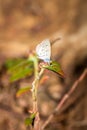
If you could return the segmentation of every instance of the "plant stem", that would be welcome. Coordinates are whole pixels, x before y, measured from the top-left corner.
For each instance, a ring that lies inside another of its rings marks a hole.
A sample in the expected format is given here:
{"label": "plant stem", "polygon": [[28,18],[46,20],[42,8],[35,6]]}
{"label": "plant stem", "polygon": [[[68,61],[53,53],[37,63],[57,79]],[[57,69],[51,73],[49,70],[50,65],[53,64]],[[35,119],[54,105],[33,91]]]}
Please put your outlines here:
{"label": "plant stem", "polygon": [[32,84],[32,92],[33,106],[33,112],[36,113],[35,119],[34,122],[34,130],[40,130],[40,119],[38,109],[37,96],[37,92],[39,84],[39,80],[42,75],[44,71],[44,68],[41,69],[39,73],[38,70],[38,59],[35,57],[34,61],[33,59],[34,63],[34,70],[35,74],[34,72],[35,79]]}

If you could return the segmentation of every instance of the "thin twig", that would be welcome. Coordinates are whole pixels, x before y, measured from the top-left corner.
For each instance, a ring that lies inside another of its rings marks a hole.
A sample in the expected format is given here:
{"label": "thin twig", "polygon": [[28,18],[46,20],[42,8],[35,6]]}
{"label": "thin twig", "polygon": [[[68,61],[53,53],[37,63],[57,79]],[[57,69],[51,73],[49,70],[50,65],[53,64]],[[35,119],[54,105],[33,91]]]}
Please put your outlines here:
{"label": "thin twig", "polygon": [[56,42],[62,39],[60,38],[62,37],[58,37],[56,38],[51,40],[51,45],[52,45]]}
{"label": "thin twig", "polygon": [[41,129],[41,130],[45,130],[43,129],[50,123],[53,118],[55,114],[55,113],[59,113],[60,109],[64,106],[63,105],[70,96],[78,86],[79,83],[83,80],[87,73],[87,69],[84,70],[84,71],[79,78],[79,79],[76,80],[72,86],[68,93],[65,94],[63,98],[62,98],[60,102],[57,106],[53,112],[48,118],[43,125]]}

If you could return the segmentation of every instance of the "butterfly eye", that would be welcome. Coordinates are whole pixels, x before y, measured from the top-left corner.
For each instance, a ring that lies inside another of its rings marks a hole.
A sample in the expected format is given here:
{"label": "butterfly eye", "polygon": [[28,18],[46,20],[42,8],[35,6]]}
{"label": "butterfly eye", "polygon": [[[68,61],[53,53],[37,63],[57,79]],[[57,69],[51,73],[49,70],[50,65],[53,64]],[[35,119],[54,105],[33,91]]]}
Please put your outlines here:
{"label": "butterfly eye", "polygon": [[52,66],[52,61],[50,61],[50,65]]}

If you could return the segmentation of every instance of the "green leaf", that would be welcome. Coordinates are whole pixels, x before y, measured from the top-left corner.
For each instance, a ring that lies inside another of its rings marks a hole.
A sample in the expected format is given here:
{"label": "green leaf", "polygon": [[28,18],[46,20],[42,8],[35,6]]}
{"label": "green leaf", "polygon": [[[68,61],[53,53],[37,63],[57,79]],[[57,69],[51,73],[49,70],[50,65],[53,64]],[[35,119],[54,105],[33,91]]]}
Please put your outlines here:
{"label": "green leaf", "polygon": [[17,58],[19,59],[8,59],[5,63],[5,65],[7,69],[12,69],[10,68],[14,67],[19,64],[25,61],[25,59],[21,58]]}
{"label": "green leaf", "polygon": [[17,58],[16,60],[8,61],[6,64],[6,65],[8,69],[9,67],[8,72],[10,75],[10,81],[15,81],[19,79],[23,78],[27,76],[31,76],[32,75],[34,70],[33,67],[33,62],[28,59],[20,59],[18,60]]}
{"label": "green leaf", "polygon": [[47,69],[56,73],[61,77],[63,78],[64,76],[64,72],[63,72],[61,67],[60,64],[55,61],[53,61],[49,64],[43,64],[43,66],[42,67]]}
{"label": "green leaf", "polygon": [[25,119],[25,125],[28,126],[32,124],[33,120],[32,119],[28,117],[28,118]]}
{"label": "green leaf", "polygon": [[33,68],[25,67],[27,68],[21,68],[18,70],[12,73],[11,77],[10,78],[11,83],[13,81],[14,81],[18,80],[27,76],[31,76],[33,72]]}
{"label": "green leaf", "polygon": [[32,113],[30,117],[32,119],[34,119],[36,115],[36,113]]}
{"label": "green leaf", "polygon": [[36,114],[37,113],[33,113],[29,116],[31,117],[26,118],[25,121],[25,125],[28,126],[33,124]]}
{"label": "green leaf", "polygon": [[29,86],[27,87],[21,88],[17,91],[16,96],[18,97],[25,93],[30,91],[31,89],[31,87]]}

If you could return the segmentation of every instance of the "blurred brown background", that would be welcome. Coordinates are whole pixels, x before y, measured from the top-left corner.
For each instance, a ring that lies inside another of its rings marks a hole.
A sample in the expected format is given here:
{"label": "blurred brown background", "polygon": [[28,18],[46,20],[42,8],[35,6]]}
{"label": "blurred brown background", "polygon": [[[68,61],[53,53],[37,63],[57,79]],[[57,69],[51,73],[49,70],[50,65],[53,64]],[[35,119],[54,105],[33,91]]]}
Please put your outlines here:
{"label": "blurred brown background", "polygon": [[[20,0],[20,2],[12,0],[0,0],[0,43],[4,45],[0,45],[1,51],[3,51],[6,53],[7,50],[8,52],[8,56],[12,51],[12,54],[15,53],[15,49],[16,51],[16,53],[25,52],[26,48],[29,48],[29,46],[34,46],[32,45],[37,44],[42,41],[42,39],[51,37],[51,36],[56,34],[54,33],[58,33],[58,35],[62,35],[69,34],[67,35],[73,34],[86,35],[87,13],[86,9],[87,7],[87,1],[85,0],[66,0],[68,1],[60,0],[56,0],[52,1],[48,0],[44,1],[38,0],[32,1],[34,0]],[[5,46],[8,45],[9,47],[10,43],[12,48]],[[8,51],[10,48],[10,52]]]}
{"label": "blurred brown background", "polygon": [[[29,51],[35,49],[35,46],[39,43],[45,38],[49,38],[53,40],[57,37],[61,37],[61,40],[55,43],[52,48],[52,58],[60,63],[66,75],[66,78],[62,80],[56,75],[52,73],[53,76],[47,82],[39,91],[39,107],[42,119],[50,115],[67,89],[69,89],[82,73],[87,66],[87,0],[42,0],[19,0],[21,1],[15,0],[0,0],[0,81],[0,130],[26,130],[23,120],[28,113],[28,109],[30,109],[32,103],[30,99],[32,95],[25,95],[17,99],[15,95],[17,88],[23,86],[26,82],[29,83],[27,79],[21,81],[13,84],[9,84],[8,77],[5,70],[3,66],[5,61],[9,58],[20,57],[27,55]],[[87,128],[87,88],[87,75],[83,82],[78,86],[80,86],[75,95],[76,97],[75,103],[70,104],[68,108],[65,109],[64,114],[62,119],[60,119],[56,116],[52,125],[52,122],[46,130],[53,129],[58,130],[86,130]],[[80,125],[79,121],[84,123]],[[76,125],[76,121],[77,123],[79,125]],[[73,100],[73,97],[70,99]]]}

